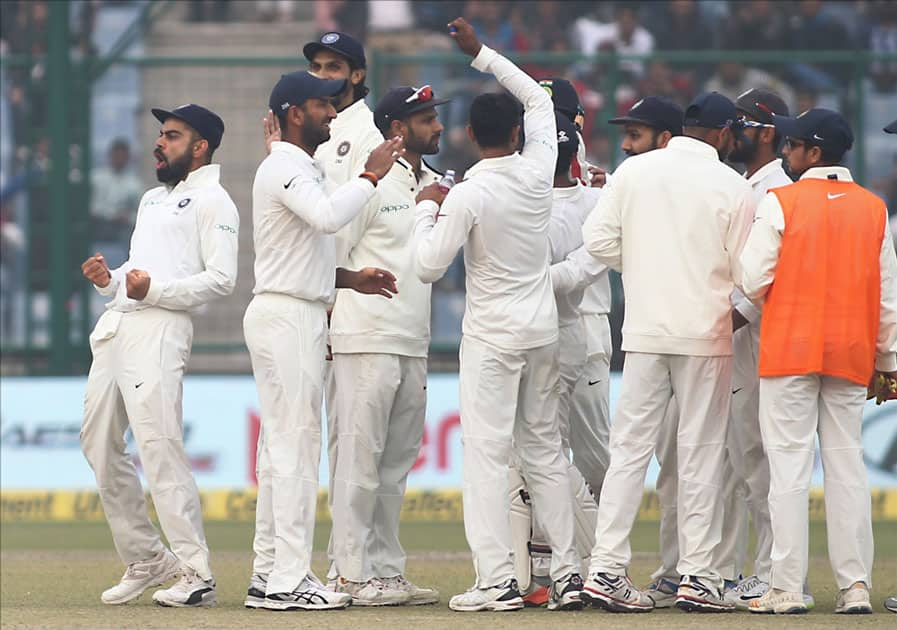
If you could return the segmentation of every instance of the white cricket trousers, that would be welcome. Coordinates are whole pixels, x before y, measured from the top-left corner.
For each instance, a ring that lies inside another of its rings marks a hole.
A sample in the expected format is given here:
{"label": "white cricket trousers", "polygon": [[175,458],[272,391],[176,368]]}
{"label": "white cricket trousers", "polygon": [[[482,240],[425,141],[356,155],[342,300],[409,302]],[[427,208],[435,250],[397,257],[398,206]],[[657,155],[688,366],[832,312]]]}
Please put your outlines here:
{"label": "white cricket trousers", "polygon": [[257,453],[258,494],[257,498],[253,572],[267,577],[267,594],[292,592],[309,573],[313,543],[321,445],[321,414],[326,346],[326,309],[323,303],[306,301],[281,294],[263,293],[254,297],[247,308],[243,323],[261,408],[261,428]]}
{"label": "white cricket trousers", "polygon": [[339,417],[338,454],[333,487],[333,552],[338,574],[353,582],[365,582],[375,577],[390,578],[405,573],[406,557],[399,540],[399,520],[408,476],[419,454],[423,437],[426,407],[427,359],[387,354],[334,354],[333,368],[337,397],[337,413]]}
{"label": "white cricket trousers", "polygon": [[655,450],[671,397],[675,394],[680,410],[677,433],[678,491],[678,536],[680,553],[677,569],[680,574],[703,577],[719,582],[719,575],[714,567],[713,553],[720,540],[722,511],[715,509],[720,497],[729,410],[732,360],[730,356],[699,357],[628,352],[625,360],[620,397],[611,432],[611,460],[600,498],[596,539],[590,570],[620,575],[625,574],[632,558],[629,538],[641,501],[647,467]]}
{"label": "white cricket trousers", "polygon": [[460,350],[460,406],[463,452],[463,506],[466,536],[473,555],[477,588],[488,588],[515,577],[512,555],[508,474],[513,444],[534,505],[541,506],[541,517],[552,552],[550,575],[554,581],[579,570],[579,561],[574,544],[573,510],[568,478],[568,464],[563,457],[557,414],[558,343],[527,350],[505,351],[471,337],[463,337]]}
{"label": "white cricket trousers", "polygon": [[[740,328],[733,336],[733,369],[731,415],[728,445],[728,459],[738,485],[736,489],[737,494],[744,493],[748,512],[754,525],[757,541],[753,573],[768,584],[771,565],[772,533],[768,500],[770,477],[769,464],[763,445],[759,421],[759,383],[758,368],[760,320]],[[727,510],[723,525],[723,540],[730,538],[745,530],[743,510],[736,508],[733,515],[727,505]],[[747,547],[739,541],[741,548]]]}
{"label": "white cricket trousers", "polygon": [[815,454],[815,438],[818,434],[823,469],[829,557],[838,588],[843,590],[859,580],[871,588],[873,556],[873,536],[871,520],[871,501],[863,455],[861,433],[866,387],[835,377],[811,374],[760,379],[760,427],[770,466],[769,506],[773,532],[771,586],[788,592],[802,592],[808,565],[808,496]]}
{"label": "white cricket trousers", "polygon": [[586,481],[595,497],[599,496],[609,463],[610,414],[609,409],[610,361],[612,350],[610,326],[606,314],[584,314],[582,318],[587,340],[586,347],[587,353],[586,362],[575,385],[569,405],[569,440],[574,464]]}
{"label": "white cricket trousers", "polygon": [[182,379],[191,351],[193,328],[189,313],[156,308],[124,313],[107,310],[99,319],[90,340],[93,359],[87,381],[84,408],[84,419],[80,435],[82,451],[96,476],[99,494],[118,554],[125,564],[149,559],[164,549],[159,534],[149,519],[141,482],[126,448],[125,433],[130,426],[162,530],[178,559],[205,580],[212,578],[198,491],[183,444],[182,401]]}

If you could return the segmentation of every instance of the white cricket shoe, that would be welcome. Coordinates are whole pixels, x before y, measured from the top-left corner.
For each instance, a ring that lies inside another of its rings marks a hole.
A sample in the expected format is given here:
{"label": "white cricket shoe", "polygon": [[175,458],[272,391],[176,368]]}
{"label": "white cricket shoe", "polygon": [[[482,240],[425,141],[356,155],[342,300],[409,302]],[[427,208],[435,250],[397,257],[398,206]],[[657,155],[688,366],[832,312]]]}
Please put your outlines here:
{"label": "white cricket shoe", "polygon": [[390,588],[381,580],[377,578],[373,578],[365,582],[354,582],[339,576],[334,590],[339,593],[348,594],[351,598],[353,605],[366,607],[389,606],[395,606],[408,603],[411,597],[410,591]]}
{"label": "white cricket shoe", "polygon": [[267,581],[266,577],[259,574],[253,574],[250,579],[247,595],[244,601],[244,607],[252,609],[264,608],[266,596]]}
{"label": "white cricket shoe", "polygon": [[791,592],[785,591],[775,588],[770,588],[763,596],[750,602],[748,610],[753,613],[798,614],[807,613],[808,607],[805,601],[805,594],[798,592]]}
{"label": "white cricket shoe", "polygon": [[724,599],[721,590],[708,579],[703,579],[697,576],[683,576],[677,592],[676,607],[687,612],[698,612],[713,613],[732,612],[736,609],[734,604]]}
{"label": "white cricket shoe", "polygon": [[332,591],[322,587],[319,582],[314,581],[306,577],[293,592],[267,594],[262,608],[273,610],[287,611],[294,610],[324,610],[345,608],[352,604],[352,595]]}
{"label": "white cricket shoe", "polygon": [[130,563],[118,584],[104,591],[101,596],[101,601],[106,604],[115,605],[124,604],[138,598],[149,587],[161,585],[177,576],[180,570],[180,563],[174,554],[166,548],[149,560]]}
{"label": "white cricket shoe", "polygon": [[675,604],[679,585],[679,581],[675,581],[669,578],[661,577],[649,584],[645,592],[654,602],[654,608],[659,609],[668,608],[672,608]]}
{"label": "white cricket shoe", "polygon": [[724,592],[724,598],[736,606],[736,608],[743,610],[748,610],[750,602],[763,596],[769,589],[769,584],[761,580],[755,575],[743,579],[734,587]]}
{"label": "white cricket shoe", "polygon": [[214,579],[204,580],[190,567],[184,567],[181,572],[181,577],[172,587],[156,591],[153,596],[153,601],[161,606],[172,607],[209,607],[217,605],[216,585]]}
{"label": "white cricket shoe", "polygon": [[572,573],[558,581],[553,581],[550,589],[548,605],[547,606],[549,610],[580,610],[583,606],[581,595],[583,587],[583,581],[580,575],[576,573]]}
{"label": "white cricket shoe", "polygon": [[381,581],[385,586],[387,590],[397,590],[408,594],[408,599],[405,603],[410,606],[436,604],[439,600],[439,593],[436,589],[425,587],[421,587],[410,582],[401,574],[397,576],[389,578],[381,578]]}
{"label": "white cricket shoe", "polygon": [[512,578],[496,586],[484,588],[473,587],[464,593],[453,596],[448,604],[451,610],[462,612],[495,611],[510,611],[524,609],[524,603],[518,588],[517,580]]}
{"label": "white cricket shoe", "polygon": [[654,608],[654,602],[647,594],[643,593],[636,588],[628,577],[601,572],[591,572],[584,585],[581,594],[582,604],[605,609],[612,612],[631,613],[638,613],[651,612]]}
{"label": "white cricket shoe", "polygon": [[869,614],[873,612],[871,604],[869,591],[864,582],[859,581],[852,584],[849,588],[840,590],[837,600],[834,612],[840,614]]}

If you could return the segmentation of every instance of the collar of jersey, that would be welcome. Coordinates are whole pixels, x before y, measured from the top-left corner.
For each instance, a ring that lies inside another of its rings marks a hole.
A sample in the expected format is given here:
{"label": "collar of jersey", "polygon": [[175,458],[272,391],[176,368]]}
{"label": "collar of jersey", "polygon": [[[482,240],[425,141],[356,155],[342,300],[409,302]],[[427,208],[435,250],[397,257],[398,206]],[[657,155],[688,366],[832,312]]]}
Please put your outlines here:
{"label": "collar of jersey", "polygon": [[498,157],[482,159],[466,171],[465,176],[466,180],[482,171],[499,170],[516,167],[521,156],[516,152],[509,155]]}
{"label": "collar of jersey", "polygon": [[838,166],[822,166],[807,169],[801,176],[800,179],[819,179],[828,180],[830,175],[836,175],[838,182],[853,182],[851,173],[846,167]]}
{"label": "collar of jersey", "polygon": [[217,183],[220,179],[220,164],[207,164],[189,173],[185,179],[169,190],[175,190],[202,187],[212,183]]}

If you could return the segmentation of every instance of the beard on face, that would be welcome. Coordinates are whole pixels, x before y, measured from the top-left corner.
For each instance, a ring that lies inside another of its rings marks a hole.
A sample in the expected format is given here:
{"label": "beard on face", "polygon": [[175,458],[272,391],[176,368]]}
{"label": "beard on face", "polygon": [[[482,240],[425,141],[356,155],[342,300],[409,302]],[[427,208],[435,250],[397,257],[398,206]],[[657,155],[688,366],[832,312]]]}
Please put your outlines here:
{"label": "beard on face", "polygon": [[439,140],[442,134],[434,134],[427,140],[415,134],[410,125],[404,141],[407,152],[416,153],[420,155],[434,155],[439,153]]}
{"label": "beard on face", "polygon": [[185,151],[185,153],[179,157],[172,160],[167,159],[162,152],[157,149],[154,153],[155,158],[164,163],[161,167],[157,168],[156,172],[157,180],[161,183],[172,186],[185,179],[189,172],[192,161],[192,158],[189,151]]}
{"label": "beard on face", "polygon": [[735,146],[729,155],[729,161],[746,164],[752,161],[755,157],[759,148],[756,138],[749,138],[745,132],[743,138],[736,142]]}
{"label": "beard on face", "polygon": [[310,116],[306,115],[300,130],[303,145],[309,147],[316,147],[330,139],[330,132],[329,127],[323,126],[330,121],[323,119],[315,122]]}

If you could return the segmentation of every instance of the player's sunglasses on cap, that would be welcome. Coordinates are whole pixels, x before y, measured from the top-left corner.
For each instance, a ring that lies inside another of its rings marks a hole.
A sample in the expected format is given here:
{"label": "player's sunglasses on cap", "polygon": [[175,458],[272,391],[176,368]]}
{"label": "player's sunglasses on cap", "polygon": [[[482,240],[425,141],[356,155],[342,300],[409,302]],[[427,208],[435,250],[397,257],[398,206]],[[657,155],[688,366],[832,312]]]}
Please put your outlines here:
{"label": "player's sunglasses on cap", "polygon": [[425,85],[419,88],[418,88],[409,96],[405,99],[405,103],[411,103],[417,101],[423,103],[431,101],[433,99],[434,95],[431,85]]}
{"label": "player's sunglasses on cap", "polygon": [[734,124],[743,128],[773,128],[776,127],[772,124],[763,123],[756,121],[749,120],[744,116],[740,116],[742,117],[737,118]]}

